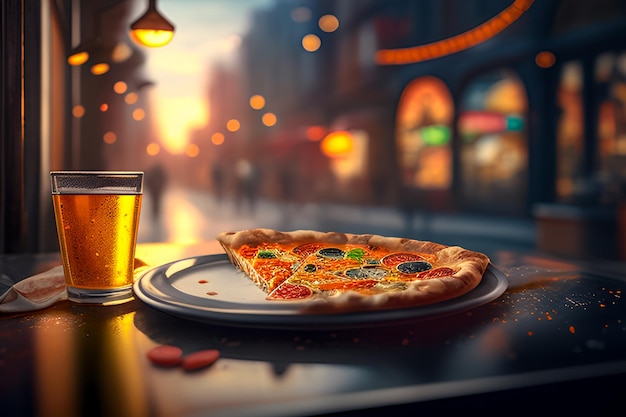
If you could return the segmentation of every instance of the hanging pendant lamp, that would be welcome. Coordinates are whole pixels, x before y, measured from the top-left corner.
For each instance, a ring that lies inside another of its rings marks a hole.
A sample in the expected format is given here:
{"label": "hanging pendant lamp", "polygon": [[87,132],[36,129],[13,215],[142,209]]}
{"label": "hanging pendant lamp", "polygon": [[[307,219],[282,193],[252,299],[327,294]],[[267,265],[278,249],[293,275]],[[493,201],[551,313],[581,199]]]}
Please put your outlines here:
{"label": "hanging pendant lamp", "polygon": [[174,33],[174,26],[158,12],[156,5],[156,0],[149,0],[149,6],[146,12],[131,25],[131,38],[140,45],[151,47],[160,47],[166,45],[172,40]]}

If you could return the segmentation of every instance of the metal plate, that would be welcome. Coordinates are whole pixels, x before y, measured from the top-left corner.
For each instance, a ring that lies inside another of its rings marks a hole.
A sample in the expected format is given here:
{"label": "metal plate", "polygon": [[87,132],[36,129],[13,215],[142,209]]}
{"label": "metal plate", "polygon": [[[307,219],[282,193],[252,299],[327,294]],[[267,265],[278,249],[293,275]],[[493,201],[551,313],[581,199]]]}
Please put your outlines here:
{"label": "metal plate", "polygon": [[135,294],[140,300],[157,309],[177,316],[213,324],[249,327],[301,329],[305,327],[312,328],[341,328],[374,326],[391,322],[432,318],[464,311],[492,301],[504,293],[507,287],[507,279],[503,273],[490,264],[478,286],[470,292],[458,298],[426,306],[357,312],[324,314],[303,313],[302,309],[308,301],[267,301],[266,294],[241,272],[232,265],[225,254],[218,254],[182,259],[148,270],[134,284]]}

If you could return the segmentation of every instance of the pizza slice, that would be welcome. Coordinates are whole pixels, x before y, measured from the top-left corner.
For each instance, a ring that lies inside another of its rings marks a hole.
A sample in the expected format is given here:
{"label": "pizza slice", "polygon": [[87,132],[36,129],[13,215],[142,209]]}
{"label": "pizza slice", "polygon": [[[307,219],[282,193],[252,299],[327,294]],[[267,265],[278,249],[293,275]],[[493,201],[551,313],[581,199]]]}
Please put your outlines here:
{"label": "pizza slice", "polygon": [[361,235],[303,230],[284,232],[267,229],[252,229],[235,232],[220,233],[217,237],[231,261],[267,293],[267,300],[310,300],[328,310],[353,310],[365,308],[387,308],[424,305],[451,299],[469,292],[479,284],[489,263],[486,255],[456,246],[448,246],[432,242],[365,234]]}

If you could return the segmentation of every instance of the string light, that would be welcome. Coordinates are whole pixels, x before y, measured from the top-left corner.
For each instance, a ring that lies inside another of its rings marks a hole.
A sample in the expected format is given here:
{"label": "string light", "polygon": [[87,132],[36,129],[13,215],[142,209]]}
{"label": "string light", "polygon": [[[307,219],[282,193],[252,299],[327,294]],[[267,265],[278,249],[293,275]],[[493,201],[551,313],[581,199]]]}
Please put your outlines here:
{"label": "string light", "polygon": [[375,62],[380,65],[393,65],[408,64],[437,58],[464,50],[481,43],[491,38],[503,30],[519,18],[532,4],[535,0],[515,0],[513,3],[491,19],[472,29],[458,35],[428,44],[414,47],[394,49],[385,49],[377,51],[375,55]]}

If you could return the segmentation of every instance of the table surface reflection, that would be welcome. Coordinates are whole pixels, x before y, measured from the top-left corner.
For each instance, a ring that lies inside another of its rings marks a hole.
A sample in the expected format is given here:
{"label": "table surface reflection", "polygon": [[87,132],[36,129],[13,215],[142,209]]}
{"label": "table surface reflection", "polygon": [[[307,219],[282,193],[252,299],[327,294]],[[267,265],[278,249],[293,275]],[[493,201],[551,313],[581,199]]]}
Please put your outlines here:
{"label": "table surface reflection", "polygon": [[[507,406],[507,415],[559,411],[609,416],[626,389],[626,305],[623,298],[626,282],[621,264],[579,264],[538,255],[503,252],[493,262],[508,275],[509,288],[499,299],[469,311],[438,318],[352,329],[309,330],[266,330],[259,328],[234,328],[190,321],[154,309],[137,300],[117,306],[99,307],[62,302],[39,312],[1,316],[0,324],[0,408],[3,416],[244,416],[352,415],[387,415],[394,412],[424,412],[463,409],[498,411]],[[221,357],[213,366],[194,372],[152,366],[145,352],[160,344],[178,345],[187,353],[205,349],[219,349]],[[222,252],[214,241],[196,245],[140,244],[136,255],[153,266],[185,257]],[[57,254],[0,256],[1,273],[17,280],[59,264]]]}

